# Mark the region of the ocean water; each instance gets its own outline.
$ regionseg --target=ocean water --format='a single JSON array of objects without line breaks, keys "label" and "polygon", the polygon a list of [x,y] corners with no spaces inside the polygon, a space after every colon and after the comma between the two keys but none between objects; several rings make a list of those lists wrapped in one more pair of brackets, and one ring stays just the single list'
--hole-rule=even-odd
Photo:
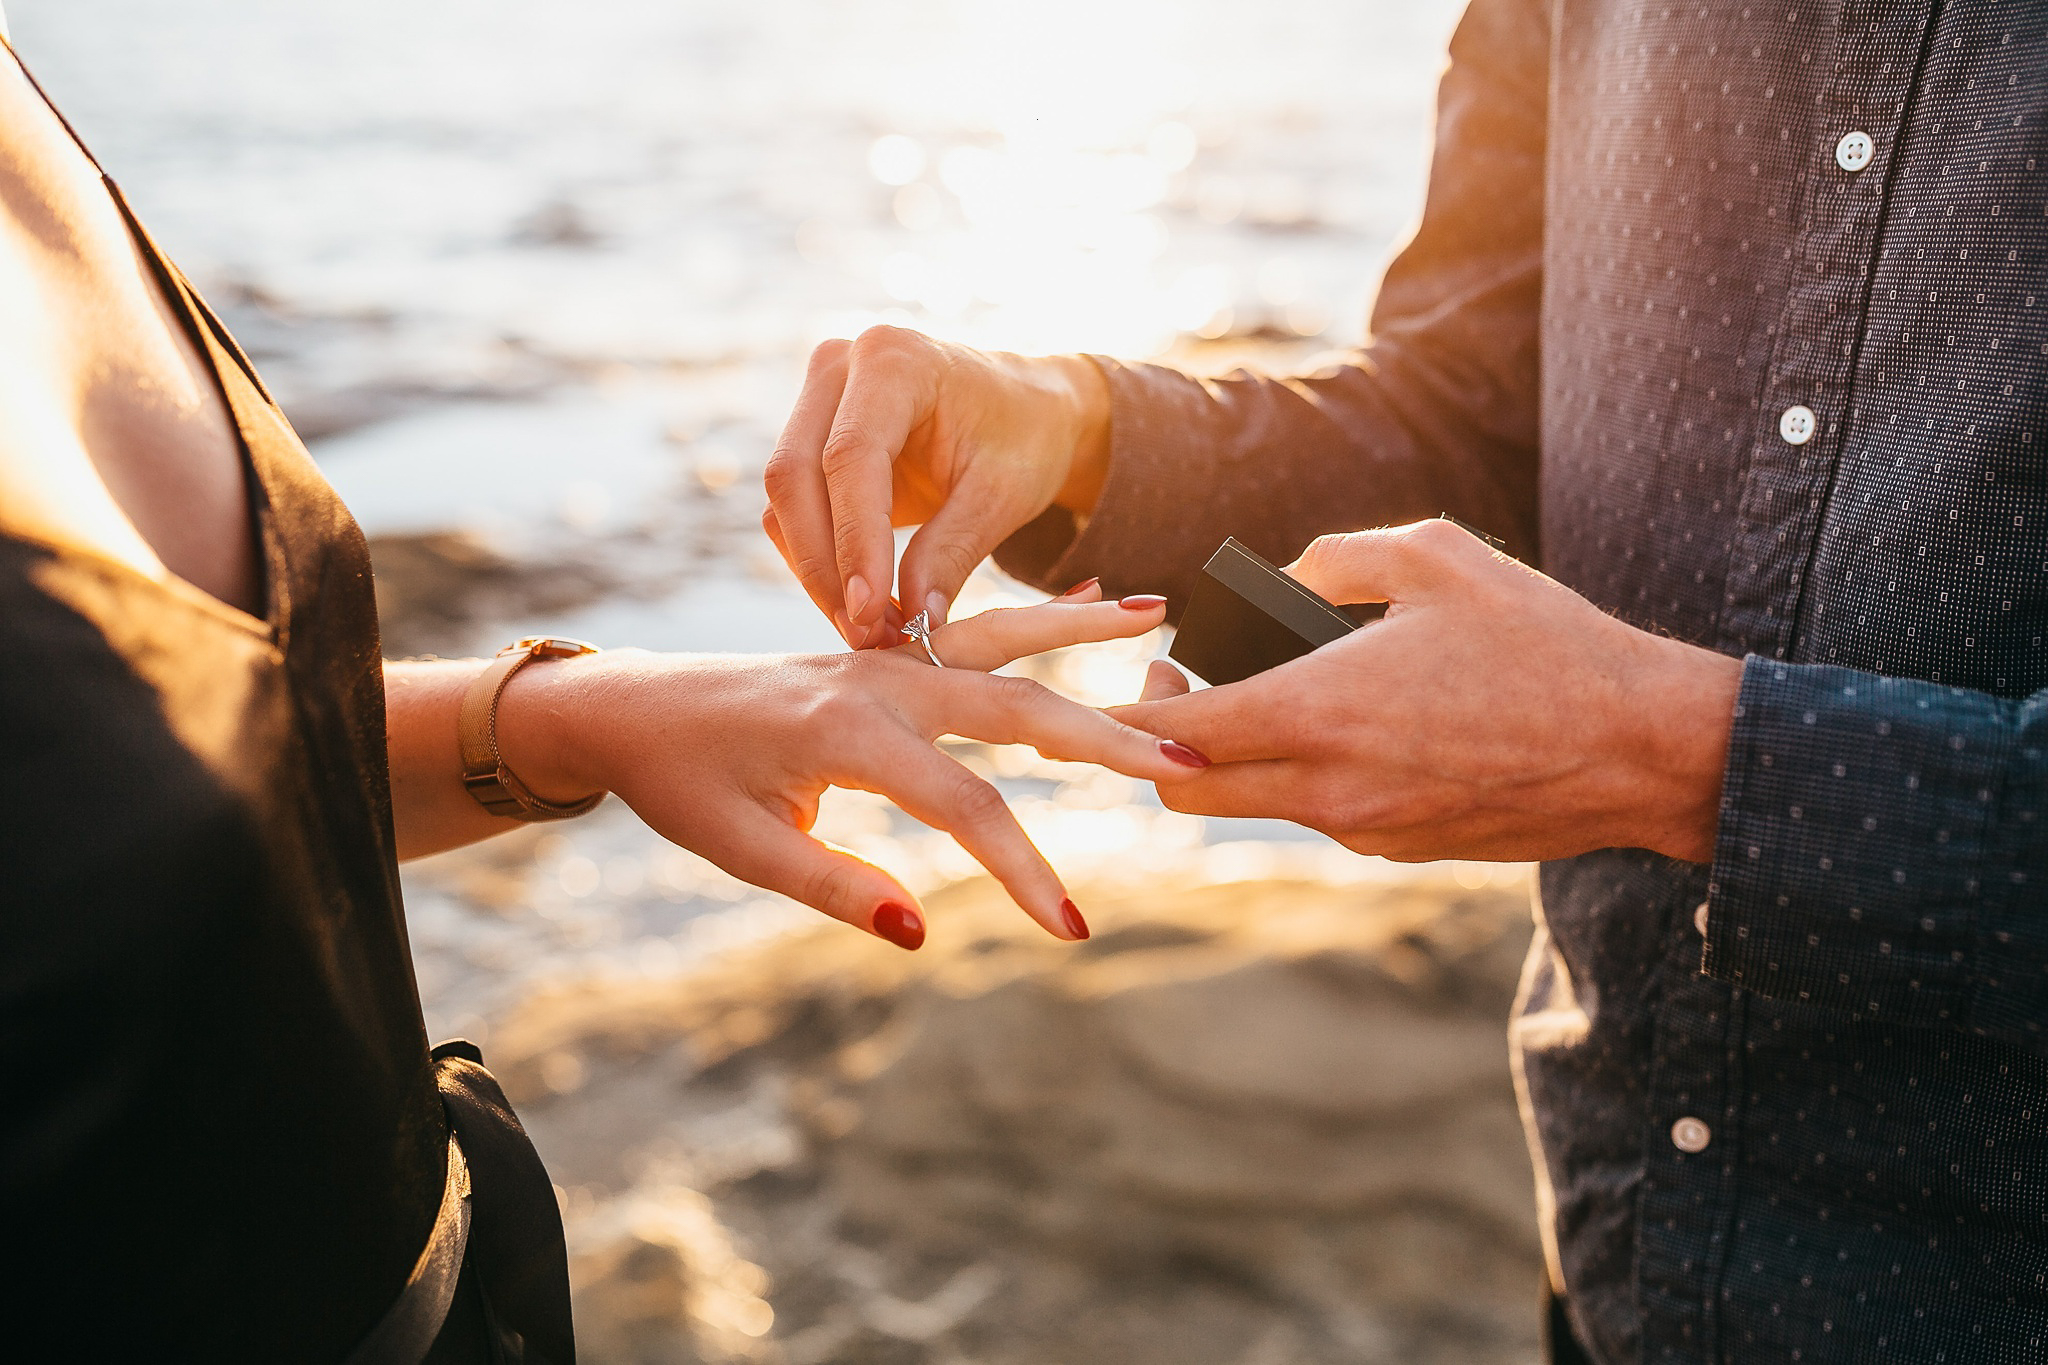
[{"label": "ocean water", "polygon": [[[1213,0],[755,0],[580,0],[353,0],[347,5],[240,0],[7,0],[16,44],[162,239],[242,336],[395,577],[401,554],[453,535],[504,570],[488,589],[401,637],[443,655],[488,648],[528,628],[672,649],[800,650],[838,647],[758,532],[759,475],[814,342],[885,320],[1016,351],[1087,349],[1216,367],[1246,356],[1288,363],[1358,342],[1375,280],[1420,207],[1433,90],[1460,0],[1229,5]],[[406,880],[422,984],[434,1028],[481,1034],[508,999],[562,973],[673,971],[697,954],[799,923],[805,913],[662,843],[615,805],[588,820],[409,867]],[[1001,781],[1054,863],[1080,877],[1143,876],[1147,860],[1195,861],[1221,879],[1291,871],[1348,880],[1404,875],[1286,826],[1174,816],[1124,778],[965,745],[955,752]],[[957,848],[868,796],[830,802],[819,830],[930,890],[975,870]],[[1128,698],[1162,643],[1156,638],[1062,655],[1036,669],[1092,702]],[[965,608],[1029,595],[988,571],[972,584]],[[1521,870],[1454,869],[1470,885]]]}]

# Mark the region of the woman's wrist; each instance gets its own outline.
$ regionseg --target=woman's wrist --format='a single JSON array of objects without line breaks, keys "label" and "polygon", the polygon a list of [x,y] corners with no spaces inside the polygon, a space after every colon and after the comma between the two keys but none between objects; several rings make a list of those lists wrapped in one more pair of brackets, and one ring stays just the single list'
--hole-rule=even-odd
[{"label": "woman's wrist", "polygon": [[602,739],[603,724],[611,708],[605,696],[630,656],[644,654],[638,650],[620,650],[563,659],[537,660],[520,669],[508,682],[498,701],[496,737],[501,760],[534,794],[547,801],[567,804],[612,787]]}]

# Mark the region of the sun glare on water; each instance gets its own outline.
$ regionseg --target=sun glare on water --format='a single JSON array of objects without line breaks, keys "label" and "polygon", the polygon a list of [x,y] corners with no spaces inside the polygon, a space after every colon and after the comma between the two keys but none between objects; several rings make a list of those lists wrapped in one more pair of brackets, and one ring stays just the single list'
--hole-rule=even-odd
[{"label": "sun glare on water", "polygon": [[877,183],[893,188],[892,214],[908,241],[881,261],[879,284],[896,305],[865,320],[898,322],[969,344],[1032,352],[1085,350],[1145,355],[1160,352],[1180,333],[1201,332],[1227,308],[1231,281],[1218,267],[1170,269],[1164,261],[1170,231],[1161,213],[1176,180],[1196,159],[1201,139],[1184,119],[1198,87],[1195,69],[1152,38],[1174,23],[1170,6],[1065,3],[1029,7],[991,4],[961,7],[945,46],[958,59],[928,68],[931,84],[901,102],[905,127],[874,140],[867,162]]}]

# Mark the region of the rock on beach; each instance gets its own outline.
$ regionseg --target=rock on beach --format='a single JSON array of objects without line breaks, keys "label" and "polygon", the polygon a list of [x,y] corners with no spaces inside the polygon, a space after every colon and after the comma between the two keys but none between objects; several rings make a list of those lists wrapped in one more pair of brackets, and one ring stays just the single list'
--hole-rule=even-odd
[{"label": "rock on beach", "polygon": [[1525,890],[1462,890],[1447,879],[1374,887],[1278,882],[1176,887],[1083,900],[1097,936],[1077,948],[1050,940],[987,882],[966,883],[931,898],[932,940],[910,955],[831,923],[729,954],[674,978],[563,983],[529,999],[495,1030],[490,1054],[563,1190],[584,1356],[598,1365],[824,1365],[1257,1365],[1533,1361],[1540,1264],[1528,1161],[1510,1085],[1503,1026],[1530,926]]}]

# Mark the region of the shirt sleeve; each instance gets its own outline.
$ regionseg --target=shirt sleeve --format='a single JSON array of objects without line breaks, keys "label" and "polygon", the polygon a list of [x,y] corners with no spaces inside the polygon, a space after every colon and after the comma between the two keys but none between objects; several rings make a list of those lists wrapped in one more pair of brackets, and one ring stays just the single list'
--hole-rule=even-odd
[{"label": "shirt sleeve", "polygon": [[2041,812],[2048,807],[2048,690],[2019,701],[1928,682],[1750,657],[1737,703],[1709,894],[1703,972],[1770,998],[1803,1001],[1870,1019],[1961,1029],[2038,1048],[2048,1017],[2048,846]]},{"label": "shirt sleeve", "polygon": [[1540,307],[1550,7],[1541,0],[1474,0],[1455,33],[1439,94],[1435,149],[1423,221],[1382,279],[1367,345],[1340,363],[1306,376],[1280,378],[1240,371],[1220,379],[1198,379],[1158,366],[1096,358],[1112,391],[1111,455],[1103,494],[1084,524],[1057,507],[1020,531],[995,556],[1004,570],[1052,591],[1093,574],[1113,593],[1163,591],[1179,604],[1208,555],[1231,534],[1278,562],[1290,561],[1316,535],[1451,513],[1533,555],[1536,531],[1538,332]]}]

